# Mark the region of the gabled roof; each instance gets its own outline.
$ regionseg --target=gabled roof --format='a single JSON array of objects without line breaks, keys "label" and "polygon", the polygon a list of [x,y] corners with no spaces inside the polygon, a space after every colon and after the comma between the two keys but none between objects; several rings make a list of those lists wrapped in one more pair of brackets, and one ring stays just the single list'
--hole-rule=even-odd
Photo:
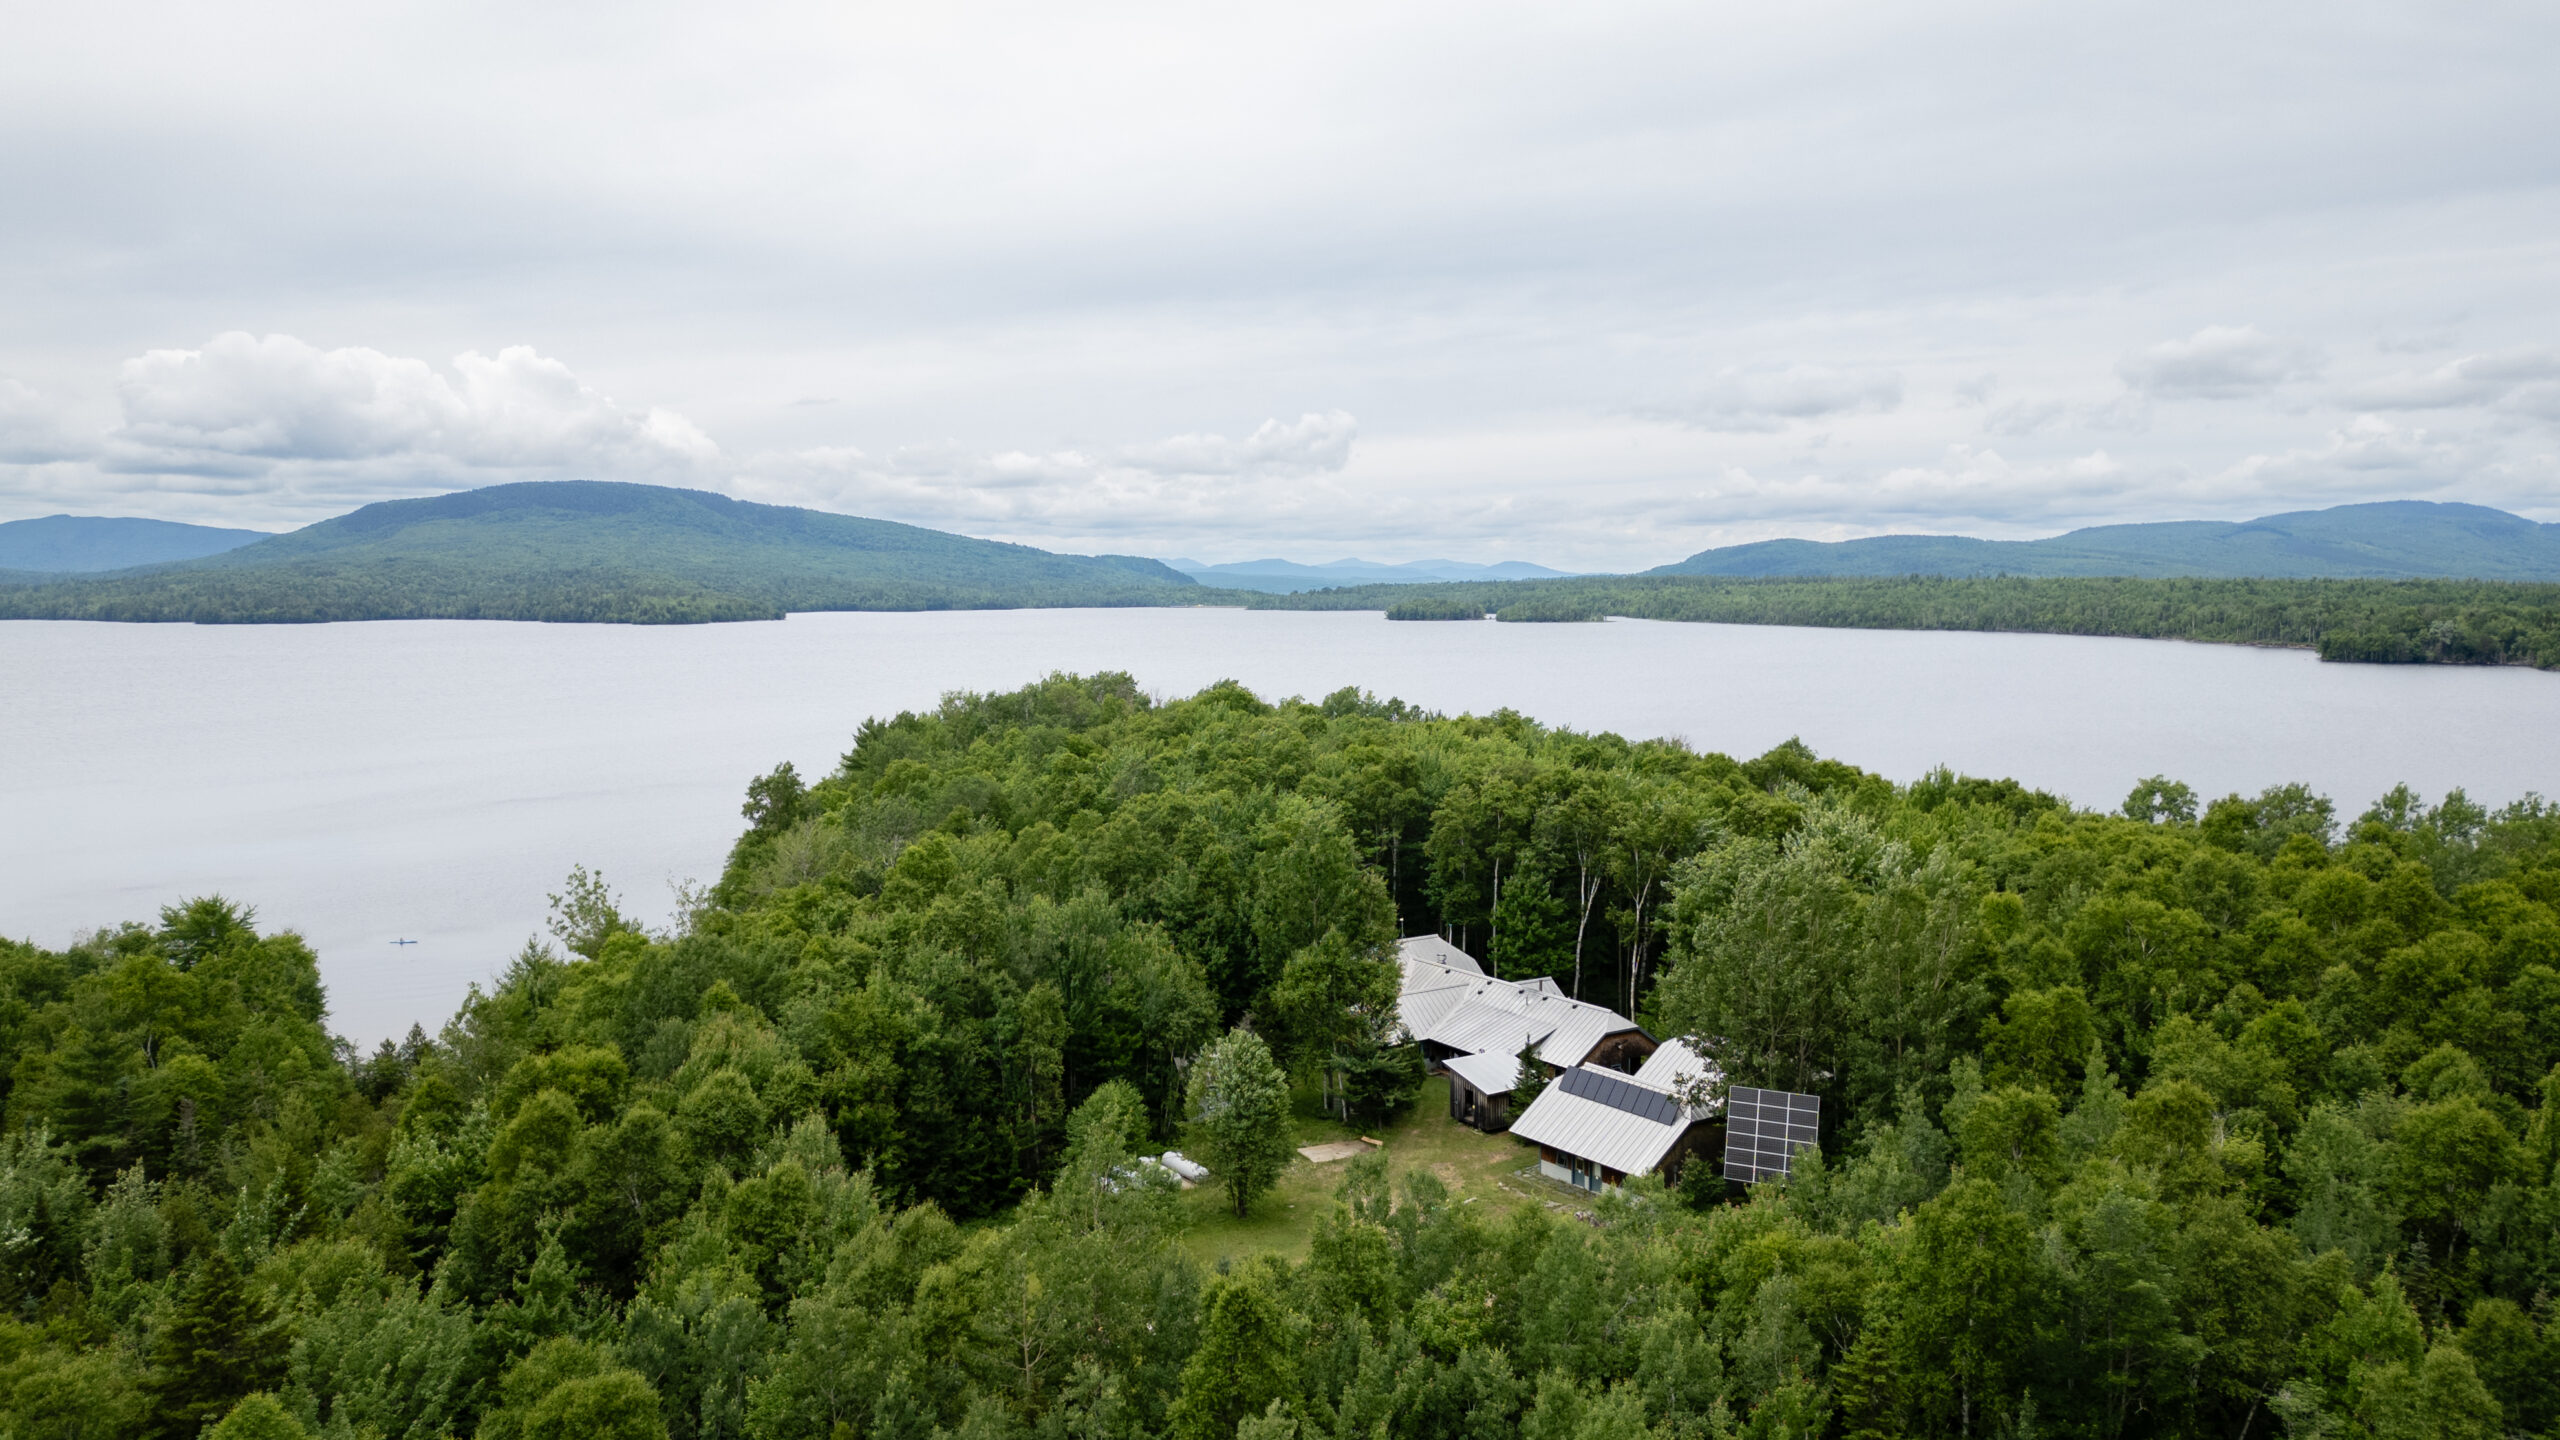
[{"label": "gabled roof", "polygon": [[1408,959],[1404,964],[1397,1021],[1412,1039],[1432,1035],[1449,1015],[1463,1005],[1483,977]]},{"label": "gabled roof", "polygon": [[1652,1171],[1693,1123],[1703,1118],[1706,1112],[1686,1109],[1667,1090],[1600,1067],[1577,1066],[1562,1073],[1512,1122],[1512,1133],[1524,1139],[1631,1175]]},{"label": "gabled roof", "polygon": [[1480,975],[1485,973],[1476,959],[1438,935],[1427,934],[1403,938],[1398,943],[1399,959],[1417,959],[1449,969]]},{"label": "gabled roof", "polygon": [[[1514,1055],[1525,1046],[1535,1045],[1538,1058],[1561,1068],[1579,1063],[1607,1035],[1641,1028],[1610,1009],[1566,997],[1548,977],[1513,983],[1484,975],[1471,958],[1433,937],[1414,937],[1400,944],[1403,978],[1397,1019],[1407,1038],[1430,1041],[1468,1053]],[[1465,969],[1439,963],[1437,947],[1445,947],[1468,964]]]},{"label": "gabled roof", "polygon": [[1713,1062],[1700,1055],[1683,1038],[1675,1037],[1661,1043],[1636,1072],[1634,1077],[1637,1082],[1677,1094],[1683,1087],[1683,1082],[1701,1079],[1713,1081],[1721,1078],[1719,1069]]},{"label": "gabled roof", "polygon": [[1441,1016],[1427,1038],[1467,1053],[1497,1053],[1515,1056],[1525,1047],[1546,1041],[1552,1029],[1498,1003],[1490,1003],[1472,991],[1464,1001]]},{"label": "gabled roof", "polygon": [[1447,1069],[1487,1096],[1506,1095],[1516,1088],[1520,1076],[1516,1051],[1511,1053],[1493,1052],[1456,1056],[1445,1063]]}]

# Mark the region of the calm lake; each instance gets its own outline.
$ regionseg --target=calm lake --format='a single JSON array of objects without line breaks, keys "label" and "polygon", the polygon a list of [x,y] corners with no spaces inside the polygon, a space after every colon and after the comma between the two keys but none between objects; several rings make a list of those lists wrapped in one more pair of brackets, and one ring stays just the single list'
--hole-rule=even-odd
[{"label": "calm lake", "polygon": [[1746,758],[1795,735],[1819,751],[1908,782],[1935,765],[2020,780],[2098,809],[2113,807],[2140,777],[2165,772],[2209,796],[2300,779],[2354,813],[2401,780],[2434,797],[2457,785],[2491,806],[2560,787],[2560,675],[2525,671],[2322,665],[2306,652],[2068,637],[1739,627],[1624,621],[1595,625],[1386,622],[1382,616],[1201,609],[801,615],[779,623],[656,628],[456,622],[217,627],[0,622],[0,933],[53,945],[207,891],[255,905],[262,927],[299,929],[320,951],[336,1028],[362,1043],[442,1018],[544,925],[545,896],[575,863],[602,870],[636,914],[663,919],[675,881],[714,878],[737,829],[745,782],[786,759],[810,776],[830,770],[864,717],[929,706],[946,690],[1011,688],[1053,670],[1125,669],[1166,697],[1234,677],[1269,699],[1358,686],[1453,714],[1511,707],[1552,725],[1666,736]]}]

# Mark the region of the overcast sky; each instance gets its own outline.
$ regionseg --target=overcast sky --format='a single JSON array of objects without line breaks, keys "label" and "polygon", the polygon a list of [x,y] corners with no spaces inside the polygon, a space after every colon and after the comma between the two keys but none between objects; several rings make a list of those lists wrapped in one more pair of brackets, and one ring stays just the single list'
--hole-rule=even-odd
[{"label": "overcast sky", "polygon": [[378,499],[550,476],[674,482],[1061,548],[1199,557],[1527,558],[1567,567],[1645,566],[1735,540],[1925,530],[2025,537],[2115,519],[2228,518],[2374,498],[2464,499],[2560,521],[2560,7],[2537,3],[1738,5],[862,5],[18,3],[0,62],[0,520],[65,511],[286,528]]}]

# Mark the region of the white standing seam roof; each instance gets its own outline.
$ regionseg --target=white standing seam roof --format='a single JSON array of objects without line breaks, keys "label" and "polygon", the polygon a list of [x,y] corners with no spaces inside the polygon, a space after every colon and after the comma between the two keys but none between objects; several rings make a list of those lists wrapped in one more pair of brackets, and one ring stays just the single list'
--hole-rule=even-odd
[{"label": "white standing seam roof", "polygon": [[1481,976],[1485,972],[1476,959],[1438,935],[1427,934],[1403,938],[1398,943],[1400,959],[1418,959],[1447,968]]},{"label": "white standing seam roof", "polygon": [[1441,1017],[1427,1038],[1470,1054],[1499,1053],[1516,1057],[1523,1048],[1542,1043],[1551,1033],[1519,1014],[1470,996]]},{"label": "white standing seam roof", "polygon": [[1637,1082],[1677,1094],[1684,1083],[1702,1078],[1713,1081],[1721,1078],[1718,1067],[1695,1051],[1684,1039],[1676,1037],[1664,1041],[1645,1061],[1633,1077]]},{"label": "white standing seam roof", "polygon": [[1397,1019],[1407,1039],[1430,1041],[1468,1053],[1516,1055],[1524,1046],[1535,1045],[1537,1058],[1560,1068],[1579,1064],[1607,1035],[1641,1028],[1611,1009],[1567,998],[1548,978],[1516,983],[1485,976],[1463,952],[1455,952],[1471,967],[1463,970],[1437,962],[1420,942],[1446,946],[1435,937],[1416,937],[1399,945],[1403,974]]},{"label": "white standing seam roof", "polygon": [[1600,1067],[1575,1067],[1554,1078],[1512,1123],[1511,1133],[1523,1139],[1630,1175],[1651,1172],[1693,1124],[1708,1112],[1682,1108],[1667,1090]]},{"label": "white standing seam roof", "polygon": [[1487,1096],[1497,1096],[1509,1093],[1516,1087],[1519,1077],[1519,1067],[1516,1052],[1511,1053],[1491,1052],[1454,1057],[1445,1063],[1447,1069]]},{"label": "white standing seam roof", "polygon": [[1397,1020],[1409,1037],[1418,1039],[1433,1033],[1445,1017],[1464,1003],[1481,977],[1453,971],[1423,962],[1407,961],[1404,965]]}]

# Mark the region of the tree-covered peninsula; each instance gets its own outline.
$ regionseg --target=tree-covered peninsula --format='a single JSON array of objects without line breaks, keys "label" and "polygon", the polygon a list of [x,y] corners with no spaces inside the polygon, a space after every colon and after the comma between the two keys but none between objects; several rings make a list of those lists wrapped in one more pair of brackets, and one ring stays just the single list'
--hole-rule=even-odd
[{"label": "tree-covered peninsula", "polygon": [[1258,609],[1383,610],[1396,620],[1476,619],[1491,614],[1506,622],[1596,621],[1611,616],[1689,622],[1880,629],[1993,631],[2182,640],[2311,649],[2330,661],[2560,667],[2560,584],[2454,580],[2412,580],[1906,576],[1867,578],[1823,578],[1648,575],[1356,587],[1249,599]]},{"label": "tree-covered peninsula", "polygon": [[[725,874],[665,933],[644,932],[583,872],[555,900],[555,929],[442,1027],[364,1055],[333,1041],[311,951],[226,900],[195,900],[60,951],[1,945],[0,1432],[17,1435],[552,1437],[1250,1437],[2489,1436],[2552,1433],[2560,1409],[2560,812],[2393,794],[2352,818],[2296,786],[2214,799],[2157,779],[2100,815],[2009,782],[1936,773],[1904,786],[1789,744],[1751,761],[1541,727],[1513,714],[1446,719],[1356,693],[1271,705],[1232,685],[1153,703],[1126,676],[1067,677],[866,724],[832,773],[758,778]],[[1408,1161],[1403,1137],[1459,1127],[1413,1104],[1417,1064],[1392,1029],[1394,936],[1429,931],[1700,1044],[1737,1083],[1820,1093],[1824,1144],[1790,1181],[1730,1188],[1706,1161],[1603,1199],[1547,1204],[1538,1178]],[[1390,1143],[1298,1191],[1261,1189],[1275,1123],[1314,1125],[1330,1104]],[[1198,1229],[1239,1205],[1291,1229],[1288,1243],[1200,1246]],[[1178,1144],[1214,1166],[1197,1197],[1135,1158]]]}]

